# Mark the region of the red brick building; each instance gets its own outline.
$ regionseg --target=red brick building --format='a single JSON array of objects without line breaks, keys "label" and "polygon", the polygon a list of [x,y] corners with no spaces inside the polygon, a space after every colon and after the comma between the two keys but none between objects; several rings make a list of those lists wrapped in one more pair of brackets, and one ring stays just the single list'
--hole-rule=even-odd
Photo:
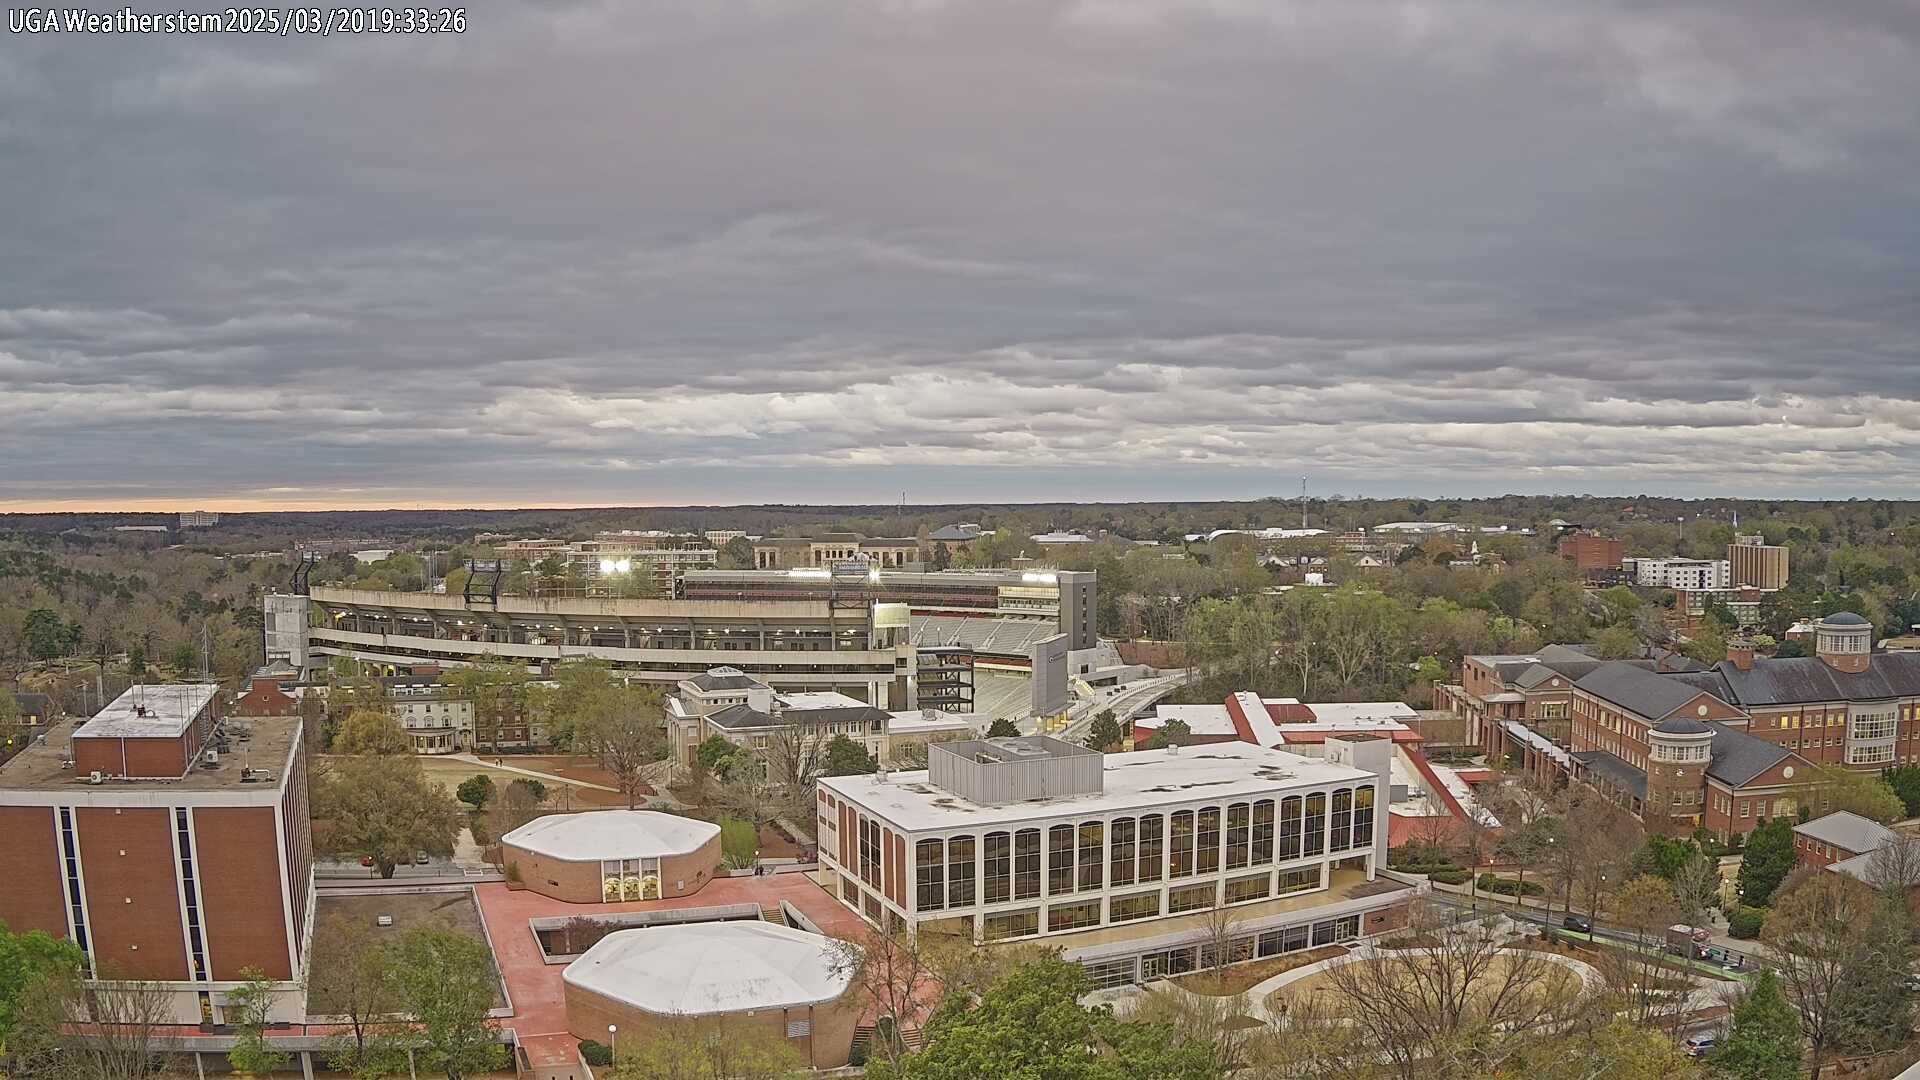
[{"label": "red brick building", "polygon": [[1575,568],[1581,571],[1618,570],[1622,568],[1624,553],[1623,541],[1617,538],[1582,533],[1565,536],[1559,541],[1558,550],[1559,554],[1573,563]]},{"label": "red brick building", "polygon": [[96,977],[129,977],[158,982],[169,994],[170,1023],[220,1022],[228,992],[255,968],[279,985],[274,1018],[300,1020],[313,894],[306,763],[298,718],[267,718],[237,726],[222,719],[216,685],[137,686],[89,720],[55,725],[41,742],[0,767],[0,834],[8,837],[8,872],[0,877],[0,919],[15,931],[42,930],[80,944]]},{"label": "red brick building", "polygon": [[1794,848],[1799,863],[1808,867],[1822,868],[1871,854],[1899,837],[1893,830],[1872,820],[1848,811],[1837,811],[1794,826]]},{"label": "red brick building", "polygon": [[1704,826],[1723,836],[1748,833],[1759,820],[1798,812],[1795,790],[1807,782],[1813,765],[1838,765],[1865,771],[1920,761],[1920,653],[1873,653],[1871,624],[1854,613],[1829,614],[1813,627],[1815,656],[1767,659],[1741,647],[1710,668],[1665,656],[1636,661],[1597,661],[1582,648],[1551,646],[1532,656],[1468,656],[1460,685],[1442,688],[1453,710],[1468,720],[1475,738],[1490,754],[1519,756],[1527,767],[1570,772],[1619,798],[1656,831],[1678,833]]}]

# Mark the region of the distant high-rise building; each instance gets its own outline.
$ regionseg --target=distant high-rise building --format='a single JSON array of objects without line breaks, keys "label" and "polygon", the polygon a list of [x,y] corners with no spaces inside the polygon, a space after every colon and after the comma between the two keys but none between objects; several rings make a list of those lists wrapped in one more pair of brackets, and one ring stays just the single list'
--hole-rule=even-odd
[{"label": "distant high-rise building", "polygon": [[214,512],[198,511],[179,513],[178,524],[180,528],[208,528],[216,526],[220,519],[220,515]]},{"label": "distant high-rise building", "polygon": [[1789,576],[1789,549],[1784,546],[1765,544],[1763,536],[1755,534],[1738,534],[1727,550],[1732,584],[1767,590],[1776,590],[1786,587]]},{"label": "distant high-rise building", "polygon": [[1573,563],[1579,571],[1605,570],[1617,570],[1622,567],[1623,553],[1623,543],[1621,539],[1582,533],[1565,536],[1560,540],[1558,550],[1560,555]]}]

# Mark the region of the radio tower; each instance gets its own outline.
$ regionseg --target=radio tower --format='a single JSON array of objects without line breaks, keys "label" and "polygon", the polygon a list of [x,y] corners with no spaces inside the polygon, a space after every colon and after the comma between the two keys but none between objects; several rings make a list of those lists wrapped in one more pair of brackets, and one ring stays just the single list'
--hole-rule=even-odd
[{"label": "radio tower", "polygon": [[1308,528],[1307,497],[1307,477],[1303,475],[1301,479],[1301,528],[1303,531]]}]

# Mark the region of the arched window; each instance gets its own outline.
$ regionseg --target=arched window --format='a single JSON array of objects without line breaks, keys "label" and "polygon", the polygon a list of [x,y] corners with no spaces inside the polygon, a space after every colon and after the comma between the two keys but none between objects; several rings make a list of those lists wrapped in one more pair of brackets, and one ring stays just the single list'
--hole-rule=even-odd
[{"label": "arched window", "polygon": [[1049,829],[1048,862],[1048,891],[1051,896],[1074,891],[1074,856],[1076,840],[1076,828],[1070,824],[1057,824]]},{"label": "arched window", "polygon": [[1355,788],[1353,800],[1353,823],[1352,830],[1354,847],[1372,847],[1374,843],[1374,832],[1375,826],[1374,805],[1375,789],[1369,786]]},{"label": "arched window", "polygon": [[1281,806],[1278,859],[1286,860],[1300,857],[1302,852],[1302,809],[1303,801],[1300,796],[1288,796],[1281,801]]},{"label": "arched window", "polygon": [[1110,856],[1109,861],[1109,884],[1116,886],[1133,884],[1135,877],[1136,822],[1131,816],[1113,819],[1109,825]]},{"label": "arched window", "polygon": [[1254,803],[1252,809],[1251,848],[1251,864],[1257,866],[1270,864],[1274,857],[1274,843],[1275,805],[1272,800],[1261,800]]},{"label": "arched window", "polygon": [[1324,853],[1327,797],[1325,793],[1312,793],[1306,799],[1303,838],[1304,842],[1303,854],[1307,856],[1316,856]]},{"label": "arched window", "polygon": [[1225,866],[1230,870],[1246,868],[1250,855],[1250,829],[1251,815],[1249,803],[1235,803],[1227,807],[1226,824],[1226,849]]},{"label": "arched window", "polygon": [[1335,852],[1348,850],[1352,845],[1352,790],[1347,788],[1339,788],[1332,793],[1332,811],[1329,850]]},{"label": "arched window", "polygon": [[983,901],[990,904],[1006,901],[1010,898],[1012,878],[1011,853],[1011,836],[1007,831],[987,833],[984,838],[984,882]]},{"label": "arched window", "polygon": [[1194,871],[1194,812],[1189,809],[1172,813],[1169,838],[1169,859],[1168,878],[1173,879],[1191,876]]},{"label": "arched window", "polygon": [[945,854],[943,841],[936,838],[920,839],[915,846],[916,878],[916,911],[935,911],[945,907]]}]

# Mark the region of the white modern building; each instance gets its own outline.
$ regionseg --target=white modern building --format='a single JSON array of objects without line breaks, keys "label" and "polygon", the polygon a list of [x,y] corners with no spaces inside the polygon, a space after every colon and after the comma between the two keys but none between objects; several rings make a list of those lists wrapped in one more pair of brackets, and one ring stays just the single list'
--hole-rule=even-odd
[{"label": "white modern building", "polygon": [[1687,590],[1727,589],[1731,583],[1730,560],[1709,560],[1676,558],[1639,558],[1622,561],[1631,562],[1637,585]]},{"label": "white modern building", "polygon": [[[933,744],[927,771],[821,779],[818,797],[820,854],[828,886],[867,921],[983,943],[1040,938],[1088,967],[1096,985],[1114,985],[1376,934],[1401,926],[1416,886],[1384,875],[1388,829],[1383,805],[1390,778],[1390,742],[1367,735],[1329,738],[1322,760],[1240,743],[1105,755],[1044,736]],[[1208,945],[1215,911],[1231,910],[1233,940],[1222,958]]]}]

